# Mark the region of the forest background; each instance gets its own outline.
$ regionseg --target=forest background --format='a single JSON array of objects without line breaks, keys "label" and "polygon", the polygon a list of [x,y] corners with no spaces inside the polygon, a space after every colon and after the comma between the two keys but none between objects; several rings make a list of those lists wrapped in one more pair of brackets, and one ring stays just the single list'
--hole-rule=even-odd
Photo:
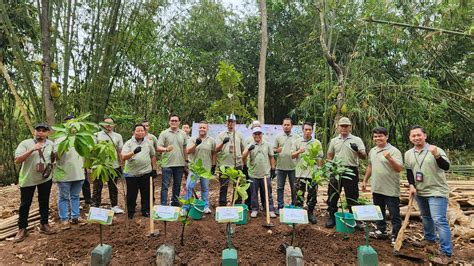
[{"label": "forest background", "polygon": [[[19,142],[32,135],[21,111],[22,105],[32,122],[45,121],[58,124],[65,115],[91,113],[91,120],[98,122],[106,115],[112,116],[118,125],[116,129],[126,139],[130,137],[132,125],[145,118],[149,120],[154,135],[166,128],[169,114],[176,113],[186,122],[207,120],[213,123],[223,123],[225,115],[234,110],[240,123],[248,123],[257,118],[269,124],[279,124],[284,117],[291,117],[295,125],[307,121],[316,123],[316,136],[326,145],[335,132],[334,124],[341,115],[350,117],[354,124],[353,133],[361,137],[369,148],[372,144],[371,128],[384,125],[389,130],[392,144],[404,151],[410,148],[406,133],[411,125],[420,124],[426,128],[430,142],[449,151],[450,158],[456,164],[472,164],[474,144],[473,131],[474,119],[473,102],[474,58],[472,4],[465,0],[409,1],[370,0],[364,1],[172,1],[138,0],[134,1],[76,0],[40,0],[34,1],[0,0],[0,58],[2,71],[0,97],[0,183],[8,184],[15,181],[20,166],[14,164],[14,151]],[[264,90],[261,107],[257,102],[263,85]],[[262,80],[262,59],[264,68]]]}]

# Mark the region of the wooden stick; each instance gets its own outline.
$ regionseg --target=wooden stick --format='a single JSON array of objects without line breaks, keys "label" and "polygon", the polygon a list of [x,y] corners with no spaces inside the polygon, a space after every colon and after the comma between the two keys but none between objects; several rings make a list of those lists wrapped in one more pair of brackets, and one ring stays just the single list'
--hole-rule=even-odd
[{"label": "wooden stick", "polygon": [[266,219],[267,225],[270,224],[270,220],[269,205],[269,195],[267,185],[267,177],[264,177],[264,185],[265,193],[265,197],[266,205],[265,203],[266,213]]},{"label": "wooden stick", "polygon": [[404,236],[404,232],[409,222],[410,214],[412,209],[413,201],[413,195],[410,195],[410,197],[408,205],[408,209],[403,223],[398,233],[396,241],[394,246],[394,250],[397,252],[399,251],[402,245],[403,240]]},{"label": "wooden stick", "polygon": [[154,224],[152,215],[153,205],[153,179],[151,175],[150,176],[150,180],[149,184],[150,188],[149,195],[149,217],[150,231],[150,235],[153,235],[154,231]]}]

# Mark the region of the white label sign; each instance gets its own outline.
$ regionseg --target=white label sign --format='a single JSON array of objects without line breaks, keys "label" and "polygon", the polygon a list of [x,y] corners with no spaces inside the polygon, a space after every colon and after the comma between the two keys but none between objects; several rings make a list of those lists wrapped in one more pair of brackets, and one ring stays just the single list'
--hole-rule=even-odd
[{"label": "white label sign", "polygon": [[382,220],[383,216],[381,212],[380,207],[376,205],[360,205],[356,206],[352,206],[352,210],[354,215],[355,220],[364,221],[371,221]]},{"label": "white label sign", "polygon": [[240,221],[241,217],[239,215],[243,212],[243,208],[241,206],[237,207],[220,207],[216,208],[216,221],[220,223],[232,222],[236,222]]},{"label": "white label sign", "polygon": [[104,224],[110,224],[113,217],[113,211],[109,210],[110,209],[105,209],[93,207],[91,207],[89,211],[88,220],[98,222]]},{"label": "white label sign", "polygon": [[170,206],[156,205],[158,206],[154,206],[154,216],[153,216],[155,220],[157,220],[176,221],[179,215],[179,207]]},{"label": "white label sign", "polygon": [[283,208],[282,210],[281,208],[280,222],[285,223],[303,224],[307,224],[308,222],[307,211],[303,209],[299,209]]}]

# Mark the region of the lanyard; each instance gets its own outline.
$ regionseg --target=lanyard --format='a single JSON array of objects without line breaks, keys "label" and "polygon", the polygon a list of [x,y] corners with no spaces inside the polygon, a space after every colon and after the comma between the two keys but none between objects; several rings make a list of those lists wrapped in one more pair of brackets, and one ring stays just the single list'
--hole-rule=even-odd
[{"label": "lanyard", "polygon": [[420,153],[420,156],[422,152],[426,150],[426,153],[421,162],[422,163],[419,163],[416,155],[416,151],[414,148],[414,157],[416,162],[419,167],[420,171],[421,170],[423,163],[426,158],[426,157],[428,154],[428,149],[426,148],[428,144],[427,143]]}]

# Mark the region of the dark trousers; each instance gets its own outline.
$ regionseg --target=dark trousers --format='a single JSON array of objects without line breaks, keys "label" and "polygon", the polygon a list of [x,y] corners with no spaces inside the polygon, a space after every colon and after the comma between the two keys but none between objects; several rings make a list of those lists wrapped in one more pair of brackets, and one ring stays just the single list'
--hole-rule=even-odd
[{"label": "dark trousers", "polygon": [[181,183],[183,178],[184,170],[184,166],[179,166],[175,167],[162,167],[162,176],[161,199],[161,205],[167,205],[168,199],[168,189],[171,177],[173,180],[172,194],[171,203],[172,206],[180,206],[179,200],[178,198],[180,193],[181,187]]},{"label": "dark trousers", "polygon": [[49,181],[35,186],[25,187],[20,188],[21,199],[19,211],[18,227],[21,229],[26,229],[28,226],[28,220],[29,212],[32,202],[34,194],[36,187],[38,188],[38,197],[40,217],[40,224],[48,224],[49,206],[49,201],[52,183],[52,180]]},{"label": "dark trousers", "polygon": [[[118,205],[118,190],[116,185],[118,181],[121,174],[121,168],[116,168],[115,170],[117,174],[117,175],[114,179],[110,178],[107,182],[109,191],[109,197],[111,202],[111,206],[113,207]],[[93,205],[96,207],[100,207],[101,203],[101,196],[103,187],[103,183],[98,177],[95,181],[94,179],[93,188],[93,196],[92,194]]]},{"label": "dark trousers", "polygon": [[[221,178],[219,177],[220,188],[219,189],[219,206],[226,206],[227,204],[227,194],[229,183],[230,182],[229,178]],[[242,202],[242,200],[239,196],[236,200],[236,204],[241,204]],[[242,170],[242,166],[239,166],[235,169],[239,170]]]},{"label": "dark trousers", "polygon": [[317,194],[318,186],[316,183],[314,184],[311,183],[311,179],[309,178],[298,177],[297,180],[296,191],[302,191],[302,194],[297,197],[296,205],[299,206],[303,207],[304,203],[304,199],[306,191],[306,188],[308,188],[307,201],[308,210],[308,214],[312,214],[317,203]]},{"label": "dark trousers", "polygon": [[383,220],[376,221],[377,229],[384,233],[386,232],[386,219],[385,215],[386,211],[386,206],[389,211],[391,217],[392,229],[391,236],[396,238],[400,229],[401,225],[400,206],[399,208],[400,201],[399,197],[391,197],[376,193],[372,193],[373,195],[373,203],[379,206],[381,210],[383,216]]},{"label": "dark trousers", "polygon": [[350,175],[344,174],[343,175],[351,179],[340,178],[339,183],[335,178],[331,179],[328,188],[328,198],[327,202],[328,206],[328,211],[333,215],[338,209],[337,205],[339,198],[339,194],[343,187],[345,194],[349,210],[352,214],[352,208],[350,207],[358,205],[359,191],[358,185],[359,177],[358,168],[350,166],[345,166],[353,171],[354,175]]},{"label": "dark trousers", "polygon": [[[247,192],[248,197],[245,201],[245,203],[248,207],[248,209],[251,209],[251,203],[253,190],[253,186],[251,185],[250,185],[246,192]],[[245,175],[246,180],[250,180],[250,177],[248,171],[248,169],[245,165],[242,170]],[[261,198],[263,201],[261,202],[264,202],[264,196],[262,196]]]},{"label": "dark trousers", "polygon": [[286,181],[286,177],[288,176],[289,186],[290,184],[291,198],[291,205],[295,205],[296,201],[296,197],[295,184],[296,178],[295,174],[296,174],[295,170],[283,170],[277,169],[276,173],[277,177],[277,196],[278,208],[280,209],[284,207],[284,189]]},{"label": "dark trousers", "polygon": [[272,194],[272,189],[271,182],[270,178],[252,178],[251,181],[252,181],[251,186],[253,187],[252,191],[252,195],[251,210],[254,211],[258,211],[258,193],[263,196],[264,201],[262,201],[262,205],[263,205],[265,210],[266,197],[265,199],[265,188],[264,186],[266,185],[268,190],[269,206],[269,211],[274,211],[274,206]]},{"label": "dark trousers", "polygon": [[90,184],[89,179],[89,175],[85,169],[85,178],[84,182],[82,186],[82,192],[84,200],[84,201],[86,204],[90,204],[92,203],[91,194]]},{"label": "dark trousers", "polygon": [[150,201],[149,196],[149,182],[150,174],[145,174],[145,175],[134,177],[126,177],[127,189],[127,208],[129,216],[133,216],[135,212],[136,204],[136,200],[140,190],[141,204],[141,213],[144,214],[149,213],[149,205]]}]

